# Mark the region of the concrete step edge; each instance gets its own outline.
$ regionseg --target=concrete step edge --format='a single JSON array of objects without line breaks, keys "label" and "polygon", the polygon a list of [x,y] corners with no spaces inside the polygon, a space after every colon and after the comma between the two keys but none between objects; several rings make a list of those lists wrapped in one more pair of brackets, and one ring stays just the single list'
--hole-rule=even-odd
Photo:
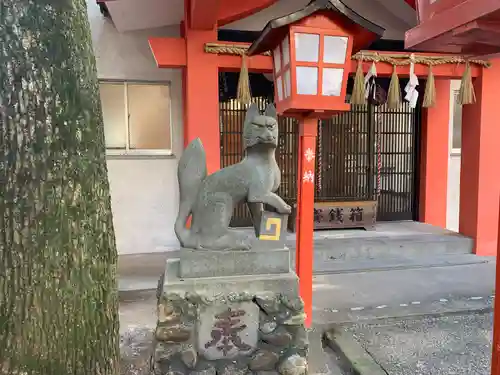
[{"label": "concrete step edge", "polygon": [[489,261],[481,258],[474,259],[472,255],[459,255],[454,254],[450,255],[444,255],[430,259],[424,257],[410,260],[401,258],[391,257],[361,260],[361,259],[341,261],[342,260],[323,260],[314,271],[315,274],[334,274],[379,271],[387,271],[426,268],[448,267],[470,265],[487,263]]},{"label": "concrete step edge", "polygon": [[326,344],[335,352],[339,355],[343,364],[349,366],[354,374],[359,375],[387,375],[387,373],[373,358],[352,336],[347,333],[340,330],[331,329],[325,333],[324,336]]},{"label": "concrete step edge", "polygon": [[482,307],[471,307],[450,309],[438,312],[420,312],[401,314],[397,314],[390,316],[381,316],[364,319],[360,319],[356,321],[351,321],[337,322],[329,324],[331,329],[332,326],[348,326],[354,324],[375,324],[380,321],[399,321],[405,319],[434,318],[453,316],[458,316],[470,314],[486,314],[493,313],[495,307],[491,306],[484,306]]},{"label": "concrete step edge", "polygon": [[473,303],[479,301],[474,301],[465,304],[458,301],[452,302],[451,306],[447,306],[440,308],[433,306],[424,306],[421,308],[412,307],[414,311],[406,309],[393,309],[387,313],[383,313],[379,315],[372,315],[369,311],[358,314],[349,313],[347,310],[333,314],[328,313],[320,317],[316,316],[312,321],[316,324],[323,324],[328,330],[336,327],[357,324],[372,324],[382,320],[386,321],[406,319],[433,318],[469,314],[485,314],[493,312],[493,303],[485,302]]}]

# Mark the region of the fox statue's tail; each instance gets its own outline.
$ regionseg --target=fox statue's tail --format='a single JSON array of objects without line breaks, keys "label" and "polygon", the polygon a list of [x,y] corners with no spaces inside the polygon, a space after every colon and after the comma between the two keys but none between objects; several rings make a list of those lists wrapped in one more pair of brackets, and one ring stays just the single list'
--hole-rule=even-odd
[{"label": "fox statue's tail", "polygon": [[180,197],[179,211],[176,220],[174,229],[177,237],[182,246],[190,248],[196,247],[196,239],[194,234],[192,234],[190,229],[186,228],[186,223],[188,218],[191,214],[203,181],[207,177],[206,156],[201,140],[197,138],[190,143],[184,151],[179,161],[178,170],[178,178]]}]

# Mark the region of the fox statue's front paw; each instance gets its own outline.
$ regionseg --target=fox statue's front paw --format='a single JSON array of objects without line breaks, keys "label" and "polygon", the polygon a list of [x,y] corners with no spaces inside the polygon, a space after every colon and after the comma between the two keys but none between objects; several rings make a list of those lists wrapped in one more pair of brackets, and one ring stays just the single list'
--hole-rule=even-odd
[{"label": "fox statue's front paw", "polygon": [[277,209],[278,213],[283,214],[287,214],[287,215],[291,214],[291,210],[292,210],[290,205],[286,204],[285,204]]}]

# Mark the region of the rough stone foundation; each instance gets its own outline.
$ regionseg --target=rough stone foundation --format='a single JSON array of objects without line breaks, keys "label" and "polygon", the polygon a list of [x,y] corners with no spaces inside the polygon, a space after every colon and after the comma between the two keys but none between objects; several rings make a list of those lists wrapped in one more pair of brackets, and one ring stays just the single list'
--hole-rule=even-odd
[{"label": "rough stone foundation", "polygon": [[160,295],[158,301],[158,325],[156,330],[153,363],[154,375],[254,375],[303,375],[307,373],[307,363],[308,341],[304,321],[303,303],[299,297],[270,292],[250,294],[246,293],[229,293],[210,298],[205,294],[188,292],[183,294],[166,292]]}]

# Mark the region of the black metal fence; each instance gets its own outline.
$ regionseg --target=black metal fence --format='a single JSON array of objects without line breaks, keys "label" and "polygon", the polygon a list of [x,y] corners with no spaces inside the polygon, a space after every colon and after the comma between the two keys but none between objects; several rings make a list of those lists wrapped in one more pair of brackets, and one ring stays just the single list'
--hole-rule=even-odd
[{"label": "black metal fence", "polygon": [[[420,109],[411,109],[407,103],[402,103],[398,109],[390,110],[385,105],[380,107],[364,106],[353,106],[351,111],[319,122],[316,158],[316,201],[351,201],[378,200],[377,221],[416,220],[417,166],[418,135],[420,124]],[[282,173],[282,179],[278,194],[291,203],[295,202],[297,193],[298,127],[296,120],[284,117],[279,117],[279,138],[276,158]],[[221,168],[238,162],[243,158],[242,129],[246,110],[235,99],[220,103]],[[239,205],[235,210],[231,226],[236,227],[251,226],[251,217],[245,205]],[[264,98],[253,98],[262,111],[269,101]]]},{"label": "black metal fence", "polygon": [[320,122],[318,129],[317,156],[316,161],[316,199],[323,201],[340,201],[373,200],[374,196],[373,174],[374,170],[373,159],[373,137],[370,119],[370,109],[365,106],[353,106],[350,111]]},{"label": "black metal fence", "polygon": [[377,219],[381,221],[416,220],[418,209],[418,187],[419,153],[421,117],[421,106],[413,109],[405,101],[397,111],[389,110],[385,106],[376,108],[374,123],[374,133],[380,137],[380,175],[381,183],[378,201],[379,205]]}]

